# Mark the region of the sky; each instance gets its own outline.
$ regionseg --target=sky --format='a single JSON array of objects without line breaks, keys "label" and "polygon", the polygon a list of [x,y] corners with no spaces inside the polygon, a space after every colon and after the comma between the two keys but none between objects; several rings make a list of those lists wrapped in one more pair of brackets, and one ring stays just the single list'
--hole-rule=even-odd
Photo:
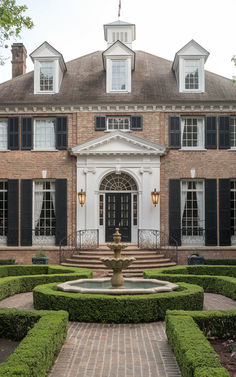
[{"label": "sky", "polygon": [[[223,76],[230,78],[236,74],[236,68],[231,60],[236,53],[235,28],[236,0],[230,0],[144,0],[121,0],[121,11],[120,20],[136,24],[136,39],[133,43],[133,50],[142,50],[172,61],[176,52],[192,39],[193,39],[211,53],[205,65],[205,69]],[[27,50],[28,55],[46,40],[63,55],[66,62],[94,51],[107,49],[103,31],[103,25],[118,19],[118,0],[17,0],[17,4],[25,4],[28,8],[26,14],[32,18],[35,25],[32,30],[24,30],[21,34],[21,38],[8,42],[9,47],[6,51],[9,57],[4,66],[0,66],[0,83],[11,79],[11,58],[10,47],[13,42],[23,42]],[[29,56],[27,62],[27,72],[33,70],[33,65]]]}]

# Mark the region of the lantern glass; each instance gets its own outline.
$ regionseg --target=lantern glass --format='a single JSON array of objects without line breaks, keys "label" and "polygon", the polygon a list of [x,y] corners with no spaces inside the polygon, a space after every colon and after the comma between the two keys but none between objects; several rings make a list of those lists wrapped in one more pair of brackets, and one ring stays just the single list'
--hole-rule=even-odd
[{"label": "lantern glass", "polygon": [[86,192],[82,191],[84,190],[82,188],[81,190],[78,194],[78,199],[81,206],[83,206],[85,204],[86,196]]},{"label": "lantern glass", "polygon": [[157,206],[156,205],[158,204],[159,200],[160,193],[156,191],[156,190],[155,188],[153,192],[151,192],[152,201],[153,205]]}]

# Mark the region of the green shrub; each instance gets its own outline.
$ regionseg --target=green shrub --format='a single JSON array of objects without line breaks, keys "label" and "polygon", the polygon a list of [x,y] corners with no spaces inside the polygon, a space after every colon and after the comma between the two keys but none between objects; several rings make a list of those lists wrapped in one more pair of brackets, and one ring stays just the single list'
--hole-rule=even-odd
[{"label": "green shrub", "polygon": [[0,259],[0,265],[14,265],[15,263],[15,259],[7,259],[3,260],[5,259]]},{"label": "green shrub", "polygon": [[[194,312],[172,311],[168,311],[166,317],[166,330],[168,341],[174,352],[183,377],[211,377],[215,376],[222,377],[229,377],[229,373],[222,367],[218,356],[200,329],[195,321],[195,316],[198,317],[199,312],[192,313]],[[213,315],[209,315],[208,322],[210,324],[213,317],[218,315],[216,310]],[[207,318],[209,313],[205,312],[203,317]],[[211,331],[212,329],[205,328],[205,332]],[[234,312],[234,321],[236,318],[236,309]],[[221,313],[219,313],[219,317],[221,317]]]},{"label": "green shrub", "polygon": [[[5,362],[0,364],[0,377],[45,377],[53,361],[55,356],[59,351],[66,337],[67,331],[68,315],[65,311],[55,312],[46,311],[38,312],[33,312],[25,310],[0,309],[1,320],[8,324],[9,320],[13,321],[14,326],[17,325],[17,319],[19,320],[17,332],[25,337],[24,338],[19,345]],[[2,331],[2,335],[14,339],[13,330],[10,335],[8,330],[9,326],[7,326],[6,332]],[[29,327],[27,333],[26,328],[27,324]]]},{"label": "green shrub", "polygon": [[201,287],[180,283],[179,290],[166,293],[160,293],[144,295],[129,295],[119,296],[96,294],[87,294],[64,292],[57,290],[55,284],[50,284],[36,287],[33,292],[34,296],[34,305],[36,309],[68,310],[69,314],[69,318],[73,321],[90,322],[117,323],[130,323],[147,322],[163,320],[167,309],[173,309],[180,308],[184,310],[189,310],[191,308],[195,310],[201,310],[203,305],[203,291]]},{"label": "green shrub", "polygon": [[205,265],[219,265],[223,266],[228,265],[234,265],[235,267],[236,263],[236,259],[205,259]]},{"label": "green shrub", "polygon": [[0,276],[2,277],[0,280],[0,300],[14,294],[32,291],[35,286],[42,284],[53,282],[61,282],[83,278],[91,278],[92,274],[91,270],[84,268],[73,268],[57,266],[43,265],[16,265],[12,266],[0,266]]},{"label": "green shrub", "polygon": [[236,266],[212,266],[198,265],[196,266],[181,266],[166,268],[147,270],[143,272],[145,278],[152,279],[166,280],[173,282],[183,282],[200,285],[204,290],[205,292],[218,293],[236,300]]}]

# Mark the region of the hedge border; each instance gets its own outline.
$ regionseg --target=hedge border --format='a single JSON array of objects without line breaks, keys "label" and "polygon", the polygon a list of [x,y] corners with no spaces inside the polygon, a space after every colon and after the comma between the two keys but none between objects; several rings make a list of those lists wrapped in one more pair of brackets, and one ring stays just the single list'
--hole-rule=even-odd
[{"label": "hedge border", "polygon": [[0,377],[45,377],[49,369],[53,362],[55,356],[59,351],[63,344],[67,334],[68,313],[64,311],[53,312],[47,311],[35,311],[12,309],[4,309],[0,309],[0,317],[6,321],[14,319],[15,322],[19,317],[23,317],[29,321],[36,324],[27,332],[27,334],[6,361],[0,364]]},{"label": "hedge border", "polygon": [[204,295],[202,287],[181,283],[179,290],[166,293],[161,293],[141,295],[127,295],[117,296],[97,294],[88,294],[65,292],[57,290],[55,284],[50,284],[36,287],[33,291],[34,299],[34,307],[38,309],[65,310],[69,312],[69,317],[70,321],[89,322],[116,323],[130,323],[149,322],[163,320],[165,317],[166,310],[179,308],[185,310],[201,310],[203,306],[203,297]]},{"label": "hedge border", "polygon": [[166,323],[166,332],[169,344],[170,344],[173,350],[180,368],[183,377],[229,377],[228,371],[222,367],[218,356],[204,335],[219,337],[226,336],[235,336],[236,320],[236,309],[230,309],[232,310],[218,311],[210,310],[205,312],[187,311],[168,311],[165,319]]},{"label": "hedge border", "polygon": [[10,296],[18,293],[22,293],[32,291],[35,286],[48,283],[55,282],[62,282],[70,280],[75,280],[81,278],[92,278],[92,271],[88,269],[84,268],[78,268],[47,265],[11,265],[6,266],[0,266],[0,300]]},{"label": "hedge border", "polygon": [[221,294],[230,298],[236,301],[236,266],[214,266],[201,265],[197,266],[176,266],[174,267],[146,270],[143,271],[144,278],[150,279],[154,279],[165,280],[173,282],[182,282],[199,285],[203,288],[205,292],[216,293]]},{"label": "hedge border", "polygon": [[220,266],[227,265],[231,265],[236,266],[236,258],[234,259],[206,259],[205,257],[205,263],[203,264],[208,265],[222,265]]}]

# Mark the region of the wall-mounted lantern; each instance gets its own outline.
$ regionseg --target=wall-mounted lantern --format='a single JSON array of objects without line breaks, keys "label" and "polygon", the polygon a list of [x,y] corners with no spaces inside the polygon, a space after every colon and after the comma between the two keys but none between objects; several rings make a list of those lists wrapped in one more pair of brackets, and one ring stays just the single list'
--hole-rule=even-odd
[{"label": "wall-mounted lantern", "polygon": [[83,206],[85,204],[86,198],[86,193],[82,188],[80,192],[78,192],[78,199],[81,206]]},{"label": "wall-mounted lantern", "polygon": [[156,187],[152,193],[151,191],[151,196],[153,205],[156,206],[158,204],[160,195],[160,192],[157,192],[156,189]]}]

